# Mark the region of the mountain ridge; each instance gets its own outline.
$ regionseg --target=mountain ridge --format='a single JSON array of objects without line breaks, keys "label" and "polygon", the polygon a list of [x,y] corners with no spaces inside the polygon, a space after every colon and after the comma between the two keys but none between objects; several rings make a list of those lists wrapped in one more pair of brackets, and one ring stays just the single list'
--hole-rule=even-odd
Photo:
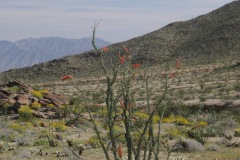
[{"label": "mountain ridge", "polygon": [[[2,58],[0,60],[0,71],[5,71],[9,69],[15,68],[19,68],[29,66],[40,63],[48,61],[70,55],[78,54],[85,51],[92,50],[93,48],[91,44],[91,38],[86,37],[79,39],[69,39],[62,37],[44,37],[40,38],[29,38],[20,40],[13,42],[2,40],[0,40],[0,54]],[[97,46],[102,47],[110,44],[111,43],[104,40],[97,38]]]},{"label": "mountain ridge", "polygon": [[[118,51],[123,52],[123,45],[126,46],[133,55],[133,63],[137,62],[142,64],[147,63],[152,65],[168,63],[178,58],[187,66],[202,64],[202,65],[216,62],[221,63],[226,63],[235,60],[240,60],[240,18],[240,1],[234,1],[207,14],[199,16],[188,21],[174,22],[169,24],[164,27],[141,36],[133,38],[129,40],[109,45],[111,53],[105,55],[105,59],[112,58],[114,63],[118,61],[117,57]],[[10,71],[0,74],[0,77],[6,77],[10,79],[15,78],[24,79],[22,80],[30,81],[32,76],[33,78],[38,81],[52,80],[53,81],[65,74],[70,74],[76,77],[80,77],[99,74],[100,57],[93,50],[88,52],[84,52],[78,55],[61,58],[57,60],[17,70]],[[49,77],[49,75],[54,75],[53,77]]]}]

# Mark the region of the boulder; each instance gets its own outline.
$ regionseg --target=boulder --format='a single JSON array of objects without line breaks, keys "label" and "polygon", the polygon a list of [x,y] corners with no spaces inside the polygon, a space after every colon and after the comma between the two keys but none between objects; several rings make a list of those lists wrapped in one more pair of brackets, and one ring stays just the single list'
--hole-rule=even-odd
[{"label": "boulder", "polygon": [[197,141],[193,139],[184,139],[186,140],[182,140],[181,144],[183,148],[187,151],[191,152],[198,151],[203,151],[205,150],[203,145]]},{"label": "boulder", "polygon": [[52,93],[47,93],[42,97],[45,99],[49,100],[51,104],[54,104],[56,106],[60,106],[66,104],[67,102],[66,98],[65,98],[62,96],[58,94]]},{"label": "boulder", "polygon": [[21,104],[22,105],[29,105],[30,104],[30,100],[29,100],[27,95],[21,94],[17,95],[14,99],[16,99],[17,103]]}]

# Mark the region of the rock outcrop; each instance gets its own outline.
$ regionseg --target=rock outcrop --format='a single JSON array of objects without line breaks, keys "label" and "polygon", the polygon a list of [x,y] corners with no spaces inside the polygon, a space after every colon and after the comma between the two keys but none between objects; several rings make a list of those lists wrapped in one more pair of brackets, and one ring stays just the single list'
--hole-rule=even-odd
[{"label": "rock outcrop", "polygon": [[[54,93],[52,93],[46,90],[34,90],[31,86],[27,85],[22,82],[18,80],[12,80],[14,81],[9,81],[8,84],[2,85],[0,87],[0,112],[3,114],[7,114],[18,113],[18,109],[26,105],[32,108],[32,114],[37,117],[40,118],[45,118],[57,116],[61,116],[59,109],[60,107],[65,105],[69,102],[67,100],[64,96]],[[39,107],[38,108],[34,107],[34,105],[38,105]]]}]

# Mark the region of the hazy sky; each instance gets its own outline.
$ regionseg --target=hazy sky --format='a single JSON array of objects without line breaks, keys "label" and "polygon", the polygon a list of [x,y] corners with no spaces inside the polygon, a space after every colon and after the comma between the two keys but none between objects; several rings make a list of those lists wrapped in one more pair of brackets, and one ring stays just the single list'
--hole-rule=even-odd
[{"label": "hazy sky", "polygon": [[92,36],[92,30],[91,26],[97,21],[101,20],[100,24],[97,30],[96,36],[105,40],[112,42],[118,42],[146,34],[147,33],[158,29],[174,21],[184,21],[209,12],[233,1],[231,0],[0,0],[0,40],[5,40],[14,41],[25,38],[34,37],[34,38],[55,36],[59,37],[76,38],[88,37]]}]

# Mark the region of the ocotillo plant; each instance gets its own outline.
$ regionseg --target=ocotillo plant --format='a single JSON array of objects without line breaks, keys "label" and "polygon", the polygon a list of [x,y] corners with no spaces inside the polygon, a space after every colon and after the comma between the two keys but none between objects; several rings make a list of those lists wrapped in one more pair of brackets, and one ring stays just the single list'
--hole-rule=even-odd
[{"label": "ocotillo plant", "polygon": [[[159,160],[160,142],[161,121],[164,113],[164,109],[162,109],[160,114],[160,108],[163,107],[162,102],[163,104],[167,92],[170,81],[175,75],[175,73],[166,74],[162,77],[165,79],[164,91],[162,95],[157,99],[155,103],[150,103],[149,80],[149,76],[147,70],[141,69],[144,71],[143,75],[143,79],[145,83],[146,93],[146,97],[147,119],[143,123],[143,129],[139,128],[134,125],[134,114],[136,110],[135,100],[131,93],[131,89],[134,79],[143,65],[139,63],[132,63],[132,55],[126,46],[122,46],[122,51],[119,51],[114,61],[110,56],[111,50],[108,46],[101,49],[98,49],[95,44],[95,34],[97,26],[96,24],[93,28],[92,44],[101,61],[101,68],[106,79],[105,104],[106,115],[104,121],[105,125],[108,130],[108,136],[110,141],[107,145],[103,140],[103,134],[99,131],[98,126],[94,117],[90,111],[89,105],[84,96],[83,91],[78,88],[71,77],[73,84],[80,92],[87,111],[94,126],[97,137],[104,152],[106,159],[109,160],[112,155],[115,160],[121,159],[125,156],[130,160],[134,159],[136,160],[140,160],[141,158],[150,160],[153,159]],[[116,135],[117,130],[116,125],[120,120],[123,124],[123,132]],[[154,127],[153,119],[155,115],[160,115],[160,119],[157,127]],[[119,139],[123,134],[126,144],[125,144],[119,143]],[[180,62],[178,59],[175,66],[180,68]],[[126,145],[127,152],[124,156],[123,148]],[[110,145],[111,147],[112,154],[110,154]],[[138,134],[137,138],[133,133]],[[105,57],[108,57],[108,61],[106,61]]]}]

